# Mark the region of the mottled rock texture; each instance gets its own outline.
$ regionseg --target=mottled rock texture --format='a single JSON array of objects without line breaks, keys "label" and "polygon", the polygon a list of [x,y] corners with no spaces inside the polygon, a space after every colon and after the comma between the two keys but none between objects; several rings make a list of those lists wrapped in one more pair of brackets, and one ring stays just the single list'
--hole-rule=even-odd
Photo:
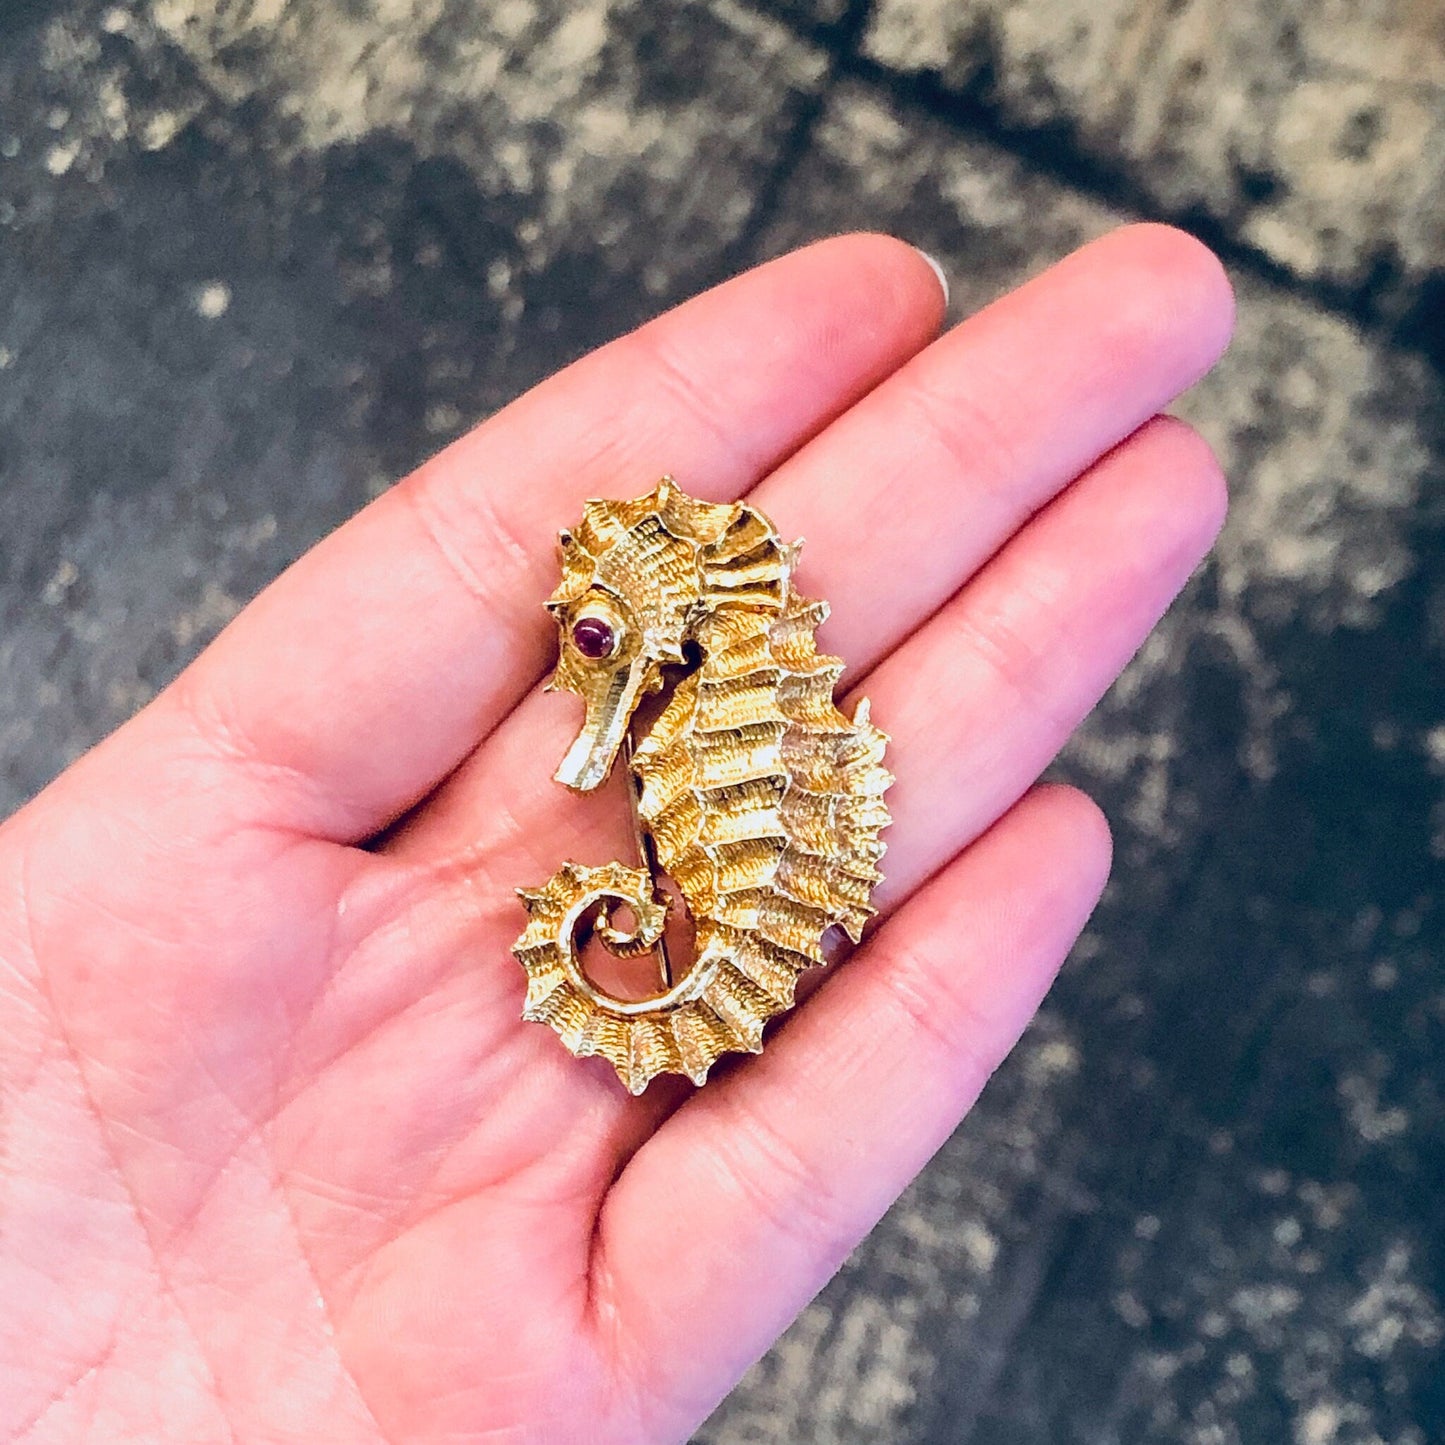
[{"label": "mottled rock texture", "polygon": [[701,1443],[1423,1445],[1445,1437],[1445,1010],[1439,882],[1445,854],[1445,505],[1445,28],[1438,5],[1287,0],[774,0],[498,0],[11,1],[0,16],[0,810],[11,809],[156,690],[289,558],[450,437],[583,349],[719,276],[813,235],[859,225],[897,230],[943,259],[963,313],[1102,229],[1141,214],[1185,222],[1222,250],[1240,290],[1240,333],[1229,359],[1181,408],[1215,443],[1234,482],[1235,510],[1217,555],[1071,748],[1060,769],[1101,796],[1120,835],[1115,884],[1042,1017],[968,1122],[845,1270],[699,1435]]}]

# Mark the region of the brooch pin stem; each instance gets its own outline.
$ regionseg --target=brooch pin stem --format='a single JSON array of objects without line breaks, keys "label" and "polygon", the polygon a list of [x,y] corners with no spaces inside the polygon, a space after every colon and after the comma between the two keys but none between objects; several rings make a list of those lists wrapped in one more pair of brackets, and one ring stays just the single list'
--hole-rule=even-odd
[{"label": "brooch pin stem", "polygon": [[[633,764],[635,749],[633,732],[630,726],[623,743],[623,760],[627,769],[629,812],[638,854],[656,890],[659,868],[655,844],[641,818],[641,779]],[[654,948],[663,990],[670,990],[674,983],[674,972],[665,931],[658,938]]]}]

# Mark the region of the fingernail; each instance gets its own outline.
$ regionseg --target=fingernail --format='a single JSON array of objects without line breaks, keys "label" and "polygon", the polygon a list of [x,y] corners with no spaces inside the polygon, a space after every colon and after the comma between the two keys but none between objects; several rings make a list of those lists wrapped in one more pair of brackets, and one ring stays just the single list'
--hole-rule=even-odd
[{"label": "fingernail", "polygon": [[947,276],[940,262],[932,255],[920,247],[915,248],[934,272],[939,282],[946,306],[950,299],[950,288]]}]

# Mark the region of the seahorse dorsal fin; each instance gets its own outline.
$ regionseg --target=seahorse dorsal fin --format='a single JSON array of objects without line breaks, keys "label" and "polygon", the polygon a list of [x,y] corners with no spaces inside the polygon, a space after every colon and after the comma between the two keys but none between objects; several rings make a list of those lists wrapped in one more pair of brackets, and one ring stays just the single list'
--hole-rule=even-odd
[{"label": "seahorse dorsal fin", "polygon": [[690,496],[671,476],[663,478],[645,500],[667,531],[677,538],[705,547],[717,541],[733,524],[745,508],[739,502],[714,503]]}]

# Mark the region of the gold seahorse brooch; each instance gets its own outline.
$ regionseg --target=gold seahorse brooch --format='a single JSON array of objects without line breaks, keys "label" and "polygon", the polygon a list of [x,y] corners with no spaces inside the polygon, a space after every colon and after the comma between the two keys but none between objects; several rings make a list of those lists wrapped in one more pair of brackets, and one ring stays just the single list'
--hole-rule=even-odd
[{"label": "gold seahorse brooch", "polygon": [[[545,605],[560,627],[560,656],[548,688],[578,693],[585,703],[585,724],[554,776],[579,793],[597,788],[623,754],[642,866],[564,864],[542,888],[518,890],[530,920],[512,950],[528,975],[523,1018],[548,1024],[575,1056],[605,1056],[634,1095],[661,1072],[683,1073],[700,1086],[723,1053],[761,1050],[764,1024],[793,1005],[799,974],[825,962],[823,936],[836,925],[856,943],[869,916],[889,815],[883,795],[893,778],[881,764],[887,741],[860,700],[850,721],[833,702],[843,662],[816,650],[815,635],[829,608],[792,590],[799,544],[785,545],[764,513],[748,503],[714,504],[694,499],[665,477],[652,492],[635,501],[588,500],[579,526],[560,535],[561,583]],[[657,955],[661,991],[628,999],[597,984],[582,964],[578,940],[592,934],[616,958]],[[675,978],[664,935],[671,898],[658,887],[662,873],[673,881],[693,921],[693,965]],[[665,688],[671,693],[649,722],[638,705]],[[632,911],[631,930],[615,926],[619,905]]]}]

